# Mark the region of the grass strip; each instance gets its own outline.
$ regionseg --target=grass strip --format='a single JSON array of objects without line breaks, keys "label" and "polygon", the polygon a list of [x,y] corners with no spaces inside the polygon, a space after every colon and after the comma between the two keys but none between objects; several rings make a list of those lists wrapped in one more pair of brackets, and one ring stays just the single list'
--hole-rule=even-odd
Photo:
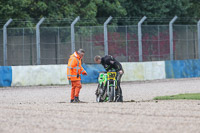
[{"label": "grass strip", "polygon": [[158,96],[152,99],[157,100],[177,100],[181,99],[196,100],[200,100],[200,93],[185,93],[187,94],[182,94],[167,96]]}]

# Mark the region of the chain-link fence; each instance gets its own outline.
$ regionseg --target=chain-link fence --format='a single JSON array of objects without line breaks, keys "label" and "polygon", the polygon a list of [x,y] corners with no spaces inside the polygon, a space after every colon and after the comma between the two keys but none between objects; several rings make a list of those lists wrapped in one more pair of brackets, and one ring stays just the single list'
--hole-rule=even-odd
[{"label": "chain-link fence", "polygon": [[98,26],[90,27],[86,26],[84,27],[75,27],[75,48],[77,51],[80,47],[81,48],[85,49],[86,52],[84,58],[83,57],[83,62],[88,63],[94,63],[93,60],[93,59],[95,55],[99,55],[103,56],[104,54],[104,37],[103,26]]},{"label": "chain-link fence", "polygon": [[143,33],[142,39],[142,43],[143,57],[143,61],[152,61],[169,60],[170,58],[170,53],[169,36],[169,26],[167,25],[157,25],[159,26],[153,25],[149,25],[151,26],[142,26],[142,35]]},{"label": "chain-link fence", "polygon": [[36,64],[36,52],[35,33],[35,29],[33,28],[11,28],[7,29],[7,49],[8,65],[31,65]]},{"label": "chain-link fence", "polygon": [[67,60],[71,53],[71,44],[70,40],[71,36],[70,31],[70,27],[44,27],[40,28],[40,42],[41,60],[41,64],[66,64],[67,62]]},{"label": "chain-link fence", "polygon": [[188,25],[184,26],[180,25],[175,25],[174,28],[174,40],[175,44],[174,45],[175,49],[174,54],[174,59],[177,60],[190,59],[194,59],[198,58],[198,47],[197,30],[197,26]]},{"label": "chain-link fence", "polygon": [[108,26],[108,52],[111,56],[112,55],[120,61],[127,62],[138,61],[138,44],[137,37],[138,39],[137,30],[137,26],[118,26],[120,27],[114,26]]},{"label": "chain-link fence", "polygon": [[[71,27],[40,27],[40,50],[41,56],[40,60],[42,65],[49,64],[67,64],[68,59],[72,52],[71,47]],[[7,49],[8,65],[37,65],[36,35],[36,28],[7,28]],[[129,26],[108,26],[108,53],[113,56],[118,60],[122,62],[139,62],[138,37],[138,25],[131,25]],[[142,28],[142,55],[143,61],[153,61],[170,60],[169,27],[168,25],[143,25]],[[104,26],[76,26],[75,29],[75,49],[83,48],[86,52],[83,61],[85,63],[94,63],[93,59],[95,55],[104,55]],[[190,59],[196,59],[198,56],[198,47],[197,30],[197,26],[193,25],[173,25],[173,35],[174,39],[173,40],[174,45],[173,48],[174,60]],[[3,62],[3,32],[4,31],[0,30],[0,65],[4,65]]]}]

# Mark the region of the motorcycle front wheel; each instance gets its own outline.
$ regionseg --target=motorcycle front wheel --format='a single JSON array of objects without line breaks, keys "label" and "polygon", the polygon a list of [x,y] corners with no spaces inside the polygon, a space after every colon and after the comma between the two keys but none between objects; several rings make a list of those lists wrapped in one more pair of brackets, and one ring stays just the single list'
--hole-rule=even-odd
[{"label": "motorcycle front wheel", "polygon": [[102,92],[100,91],[103,91],[101,87],[98,85],[98,88],[96,94],[96,101],[99,102],[103,102],[102,97]]},{"label": "motorcycle front wheel", "polygon": [[110,87],[109,96],[109,102],[113,102],[114,100],[114,87],[112,86]]}]

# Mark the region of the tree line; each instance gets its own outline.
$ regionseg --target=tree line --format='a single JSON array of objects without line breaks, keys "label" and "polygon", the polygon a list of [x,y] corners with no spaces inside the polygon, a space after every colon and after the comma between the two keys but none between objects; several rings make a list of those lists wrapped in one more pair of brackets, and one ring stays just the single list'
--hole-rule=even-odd
[{"label": "tree line", "polygon": [[47,18],[45,22],[46,25],[64,25],[69,24],[78,16],[80,16],[81,20],[77,25],[102,25],[105,20],[110,16],[114,17],[112,18],[112,24],[125,25],[136,24],[143,16],[147,16],[147,20],[146,23],[151,24],[167,24],[176,14],[179,18],[176,22],[182,24],[187,24],[196,23],[200,17],[200,0],[0,0],[0,25],[2,25],[10,18],[14,19],[13,26],[32,26],[39,21],[39,19],[43,17]]}]

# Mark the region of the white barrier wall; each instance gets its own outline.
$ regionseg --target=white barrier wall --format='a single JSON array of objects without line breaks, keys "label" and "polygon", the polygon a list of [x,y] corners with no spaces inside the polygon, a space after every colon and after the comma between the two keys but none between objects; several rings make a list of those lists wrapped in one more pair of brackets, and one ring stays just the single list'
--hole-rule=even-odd
[{"label": "white barrier wall", "polygon": [[144,80],[144,67],[143,63],[122,63],[122,66],[124,70],[124,75],[122,77],[122,81],[131,81]]},{"label": "white barrier wall", "polygon": [[66,76],[67,69],[67,65],[40,65],[38,66],[13,66],[12,69],[12,82],[11,86],[24,86],[41,85],[54,85],[69,84],[69,82],[67,79],[67,74]]},{"label": "white barrier wall", "polygon": [[[67,65],[39,65],[37,66],[13,66],[12,69],[12,82],[11,86],[26,86],[47,85],[58,85],[69,84],[69,82],[67,79],[67,73],[66,75],[67,69]],[[136,81],[147,80],[164,79],[166,78],[165,69],[165,62],[163,61],[159,61],[157,62],[148,62],[126,63],[122,63],[123,68],[125,72],[122,78],[122,81]],[[92,68],[93,67],[89,68],[92,69]],[[90,65],[86,66],[87,67]]]},{"label": "white barrier wall", "polygon": [[147,80],[164,79],[166,78],[165,69],[165,62],[163,61],[158,61],[154,62],[145,62],[129,63],[122,63],[123,68],[125,73],[124,74],[122,78],[122,81],[134,81]]},{"label": "white barrier wall", "polygon": [[145,79],[143,80],[151,80],[160,79],[164,79],[166,78],[165,67],[165,62],[163,61],[160,61],[156,62],[144,62],[145,74]]}]

